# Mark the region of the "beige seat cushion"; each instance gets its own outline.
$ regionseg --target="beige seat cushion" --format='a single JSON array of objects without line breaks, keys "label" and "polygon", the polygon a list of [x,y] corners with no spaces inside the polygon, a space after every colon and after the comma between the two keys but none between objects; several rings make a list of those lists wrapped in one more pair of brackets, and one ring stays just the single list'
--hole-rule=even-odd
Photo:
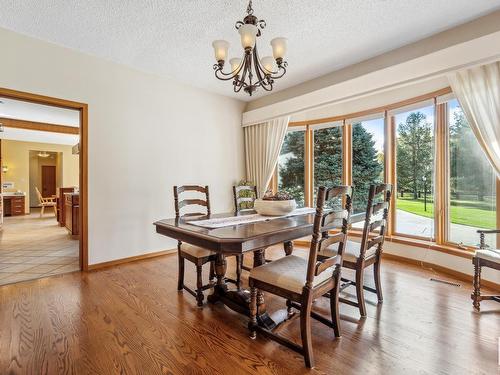
[{"label": "beige seat cushion", "polygon": [[[346,247],[345,246],[343,260],[351,262],[357,262],[360,255],[360,243],[355,242],[347,240]],[[338,243],[336,243],[326,248],[319,253],[325,256],[331,257],[337,255]],[[376,254],[376,246],[375,246],[365,252],[365,260]]]},{"label": "beige seat cushion", "polygon": [[[257,280],[300,294],[302,293],[302,289],[306,282],[308,260],[294,255],[290,255],[252,269],[250,272],[250,278]],[[314,278],[313,286],[317,286],[332,277],[334,267],[331,267]]]},{"label": "beige seat cushion", "polygon": [[498,249],[481,249],[483,250],[478,250],[475,252],[475,256],[479,258],[483,259],[497,263],[500,263],[500,250]]},{"label": "beige seat cushion", "polygon": [[193,257],[200,258],[206,257],[215,254],[215,252],[193,245],[186,243],[182,243],[181,246],[181,251],[190,255]]}]

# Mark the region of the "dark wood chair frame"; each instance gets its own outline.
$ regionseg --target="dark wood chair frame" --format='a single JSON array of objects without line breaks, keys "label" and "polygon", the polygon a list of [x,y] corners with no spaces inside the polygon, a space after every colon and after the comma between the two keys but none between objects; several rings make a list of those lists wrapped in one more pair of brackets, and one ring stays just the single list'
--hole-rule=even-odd
[{"label": "dark wood chair frame", "polygon": [[[360,253],[356,262],[347,261],[344,257],[342,266],[349,269],[355,270],[355,281],[344,278],[342,278],[343,283],[340,288],[340,292],[350,286],[356,286],[357,303],[346,298],[340,298],[340,302],[358,307],[362,317],[366,316],[366,306],[364,296],[364,290],[377,294],[378,303],[383,302],[383,297],[380,278],[381,263],[381,259],[385,237],[388,217],[392,192],[392,185],[388,184],[372,184],[370,186],[366,211],[364,217],[364,226],[360,246]],[[374,277],[375,289],[364,285],[364,269],[372,265],[374,268]],[[371,256],[365,259],[365,253],[376,245],[376,252]],[[380,214],[382,211],[382,217],[377,220],[373,221],[372,218]],[[378,228],[378,233],[373,232]]]},{"label": "dark wood chair frame", "polygon": [[[233,197],[235,206],[235,210],[236,214],[247,211],[253,211],[253,207],[251,208],[241,208],[241,204],[245,202],[251,202],[253,203],[258,196],[257,186],[240,185],[238,186],[233,186]],[[237,275],[241,275],[241,270],[251,271],[252,267],[245,266],[243,263],[243,255],[237,256]],[[282,245],[284,245],[285,254],[288,255],[292,254],[293,250],[293,242],[286,242]],[[242,191],[251,191],[253,196],[251,197],[241,197],[239,193]],[[272,261],[269,258],[264,260],[268,263]]]},{"label": "dark wood chair frame", "polygon": [[[215,254],[204,257],[194,257],[190,254],[182,250],[182,242],[178,240],[178,287],[178,291],[185,290],[195,297],[199,307],[203,306],[204,294],[202,292],[214,286],[213,280],[215,276],[214,267],[214,263],[216,258]],[[186,185],[173,187],[175,211],[176,219],[184,218],[192,216],[199,216],[210,215],[211,211],[210,209],[209,186]],[[184,284],[185,262],[186,259],[191,262],[196,266],[197,278],[196,289],[193,290]],[[190,191],[193,191],[205,194],[205,199],[187,199],[179,201],[180,194]],[[190,206],[201,206],[206,208],[206,213],[187,213],[180,216],[180,209]],[[202,273],[202,269],[203,265],[210,262],[210,270],[209,283],[203,286]]]},{"label": "dark wood chair frame", "polygon": [[[250,290],[250,318],[249,322],[250,338],[255,339],[257,331],[285,346],[303,355],[306,367],[313,367],[314,363],[311,336],[311,317],[312,317],[333,329],[336,337],[340,337],[340,323],[338,294],[341,280],[341,269],[343,249],[346,241],[351,211],[352,195],[352,188],[348,186],[339,186],[331,188],[319,187],[317,197],[317,204],[307,270],[306,282],[300,294],[255,279],[249,278]],[[257,324],[258,305],[263,301],[258,301],[258,290],[272,293],[286,299],[289,319],[293,316],[293,308],[300,310],[300,321],[302,342],[301,346]],[[312,310],[312,301],[330,292],[331,321]],[[339,253],[332,258],[318,259],[318,251],[339,242]],[[331,278],[319,285],[313,286],[314,277],[319,275],[331,267],[335,267]],[[325,201],[341,198],[343,206],[340,210],[324,210]],[[321,235],[326,231],[340,227],[341,231],[337,234],[327,237]]]},{"label": "dark wood chair frame", "polygon": [[[498,270],[500,270],[500,264],[492,261],[474,256],[472,260],[474,267],[473,287],[473,291],[471,295],[471,299],[473,300],[473,306],[476,311],[480,312],[480,302],[483,300],[493,300],[500,303],[500,295],[481,295],[481,268],[486,267]],[[480,230],[476,231],[480,234],[480,244],[479,249],[487,249],[485,242],[485,234],[500,234],[500,229],[496,229],[494,230]]]}]

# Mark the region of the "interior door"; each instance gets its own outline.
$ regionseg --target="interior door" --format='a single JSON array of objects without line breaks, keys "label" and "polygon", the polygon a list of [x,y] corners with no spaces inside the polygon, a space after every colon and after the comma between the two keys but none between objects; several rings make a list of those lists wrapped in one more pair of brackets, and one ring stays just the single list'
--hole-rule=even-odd
[{"label": "interior door", "polygon": [[50,197],[56,195],[56,166],[42,166],[42,189],[41,193],[43,197]]}]

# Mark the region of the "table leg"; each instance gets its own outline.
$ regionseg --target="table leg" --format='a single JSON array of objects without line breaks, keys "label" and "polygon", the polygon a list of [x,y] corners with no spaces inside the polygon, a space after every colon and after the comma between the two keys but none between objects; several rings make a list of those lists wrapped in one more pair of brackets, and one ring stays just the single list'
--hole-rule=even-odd
[{"label": "table leg", "polygon": [[288,242],[284,242],[284,247],[285,255],[288,256],[292,254],[293,250],[293,242],[291,241],[286,241]]},{"label": "table leg", "polygon": [[209,303],[214,303],[221,302],[233,310],[246,315],[249,316],[249,306],[250,294],[248,290],[228,290],[227,284],[224,279],[227,267],[227,262],[224,254],[218,253],[216,257],[215,266],[215,270],[217,278],[217,282],[211,295],[209,295],[207,299]]},{"label": "table leg", "polygon": [[[265,303],[264,294],[261,290],[257,290],[257,321],[259,325],[267,329],[271,330],[277,327],[277,326],[288,318],[288,313],[286,309],[281,309],[275,312],[271,316],[267,311]],[[257,267],[261,265],[265,264],[264,248],[254,251],[254,267]]]},{"label": "table leg", "polygon": [[[224,255],[219,253],[216,258],[215,265],[215,270],[217,278],[217,282],[212,293],[207,299],[209,303],[214,303],[221,302],[231,309],[247,316],[250,316],[250,293],[247,289],[233,290],[229,290],[225,282],[224,278],[226,271],[227,263]],[[258,290],[257,295],[258,314],[257,318],[258,324],[268,329],[272,329],[288,318],[287,309],[280,310],[270,315],[267,311],[264,298],[264,293]],[[254,267],[265,264],[264,249],[254,250]]]}]

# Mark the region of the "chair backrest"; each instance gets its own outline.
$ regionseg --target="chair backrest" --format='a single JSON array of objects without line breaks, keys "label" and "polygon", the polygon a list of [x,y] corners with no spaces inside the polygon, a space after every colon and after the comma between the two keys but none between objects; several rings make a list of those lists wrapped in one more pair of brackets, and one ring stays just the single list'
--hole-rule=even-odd
[{"label": "chair backrest", "polygon": [[42,204],[44,201],[43,197],[38,188],[35,185],[35,190],[40,204]]},{"label": "chair backrest", "polygon": [[[342,262],[343,251],[345,246],[352,208],[352,186],[339,186],[328,188],[322,186],[318,188],[317,196],[316,211],[314,222],[313,232],[309,257],[306,281],[306,286],[311,288],[314,278],[331,267],[337,264],[340,266]],[[338,242],[338,255],[326,259],[318,260],[318,253],[325,248]],[[342,228],[339,233],[329,236],[324,235],[328,230]],[[324,210],[325,204],[328,204],[331,208]]]},{"label": "chair backrest", "polygon": [[[374,184],[370,185],[367,204],[364,226],[361,243],[360,254],[359,260],[363,261],[366,251],[377,245],[377,253],[381,251],[385,237],[387,225],[387,220],[389,211],[392,192],[393,188],[391,184]],[[378,232],[373,235],[376,229],[379,229]]]},{"label": "chair backrest", "polygon": [[239,186],[233,186],[233,195],[236,213],[247,210],[253,210],[254,202],[257,197],[257,186],[252,186],[241,185]]},{"label": "chair backrest", "polygon": [[[186,185],[181,186],[173,186],[174,198],[175,210],[176,218],[183,216],[187,216],[210,215],[211,211],[210,211],[209,188],[208,186]],[[194,205],[206,207],[206,213],[187,213],[183,215],[180,215],[180,210],[185,207],[190,206],[196,206]],[[198,192],[205,195],[205,199],[194,198],[179,200],[179,196],[183,193],[189,191]]]}]

